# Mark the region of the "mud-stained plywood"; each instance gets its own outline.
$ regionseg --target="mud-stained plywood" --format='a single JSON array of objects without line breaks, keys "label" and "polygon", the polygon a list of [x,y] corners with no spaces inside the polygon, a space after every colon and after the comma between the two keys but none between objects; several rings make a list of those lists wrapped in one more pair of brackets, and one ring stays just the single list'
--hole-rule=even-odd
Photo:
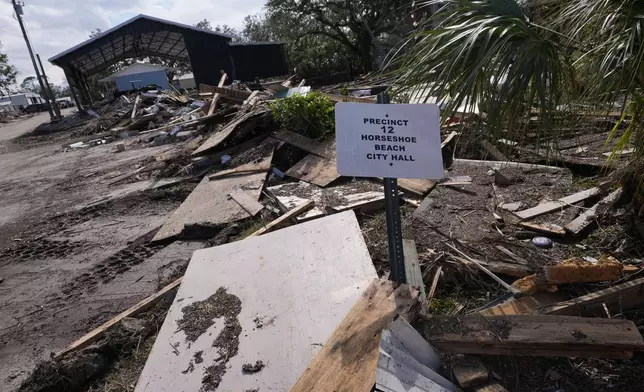
[{"label": "mud-stained plywood", "polygon": [[330,158],[324,158],[319,155],[311,153],[297,163],[286,172],[287,175],[319,186],[325,187],[340,177],[340,175],[337,171],[336,153],[335,146],[335,140],[330,140],[324,143],[320,152]]},{"label": "mud-stained plywood", "polygon": [[[183,283],[160,331],[137,385],[136,392],[200,391],[206,369],[223,364],[217,391],[287,391],[292,387],[372,280],[377,276],[354,213],[347,211],[259,236],[216,247],[196,251],[185,274]],[[219,293],[234,305],[235,312],[215,319],[208,328],[180,330],[180,325],[185,326],[184,310],[189,310],[218,294],[220,288],[226,289],[226,295]],[[262,361],[266,366],[260,371],[252,374],[242,372],[242,366]],[[218,338],[223,330],[233,344],[222,350],[222,340]],[[213,314],[192,311],[192,319]],[[199,364],[194,358],[199,351]]]}]

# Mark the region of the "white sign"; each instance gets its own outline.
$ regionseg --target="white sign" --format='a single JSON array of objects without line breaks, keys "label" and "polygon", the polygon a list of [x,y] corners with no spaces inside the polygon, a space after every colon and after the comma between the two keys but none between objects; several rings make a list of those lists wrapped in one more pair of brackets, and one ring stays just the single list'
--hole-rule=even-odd
[{"label": "white sign", "polygon": [[399,178],[440,179],[444,174],[441,149],[439,107],[434,104],[379,104],[341,103],[335,105],[336,127],[337,172],[344,176]]}]

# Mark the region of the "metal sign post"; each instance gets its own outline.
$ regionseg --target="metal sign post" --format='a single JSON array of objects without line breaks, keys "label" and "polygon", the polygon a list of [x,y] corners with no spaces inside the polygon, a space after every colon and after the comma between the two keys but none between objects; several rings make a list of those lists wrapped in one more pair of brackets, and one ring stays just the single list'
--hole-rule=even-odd
[{"label": "metal sign post", "polygon": [[[404,256],[402,242],[402,231],[400,214],[399,195],[398,187],[396,178],[384,178],[385,201],[388,237],[388,246],[389,262],[391,274],[391,279],[399,283],[406,283],[406,277],[404,263]],[[390,97],[386,91],[377,95],[377,104],[390,104]]]}]

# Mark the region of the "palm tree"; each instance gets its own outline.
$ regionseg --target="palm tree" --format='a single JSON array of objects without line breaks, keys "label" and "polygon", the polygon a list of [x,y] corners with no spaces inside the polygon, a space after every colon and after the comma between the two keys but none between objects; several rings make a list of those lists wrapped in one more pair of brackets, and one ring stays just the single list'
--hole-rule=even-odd
[{"label": "palm tree", "polygon": [[487,113],[486,126],[488,132],[522,133],[527,129],[530,117],[538,114],[537,130],[541,136],[556,140],[555,127],[572,118],[568,115],[585,109],[606,112],[622,109],[622,117],[615,128],[628,124],[618,143],[618,149],[631,141],[637,148],[636,158],[644,157],[644,136],[642,121],[644,105],[643,75],[644,57],[644,0],[427,0],[416,3],[420,9],[440,6],[439,11],[423,21],[392,59],[398,67],[398,84],[405,92],[422,87],[431,96],[440,97],[446,104],[443,114],[450,117],[459,106],[476,103]]}]

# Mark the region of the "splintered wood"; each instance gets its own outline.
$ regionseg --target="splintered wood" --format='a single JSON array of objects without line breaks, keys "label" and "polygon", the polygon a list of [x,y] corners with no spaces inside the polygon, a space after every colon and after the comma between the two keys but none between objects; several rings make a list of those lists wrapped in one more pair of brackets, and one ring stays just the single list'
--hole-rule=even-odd
[{"label": "splintered wood", "polygon": [[313,360],[291,389],[291,392],[328,391],[365,392],[371,391],[376,382],[376,369],[378,364],[380,336],[382,331],[397,314],[408,319],[413,319],[419,310],[418,292],[411,290],[406,284],[395,288],[393,281],[377,280],[371,283],[343,320],[337,327],[318,355]]},{"label": "splintered wood", "polygon": [[586,318],[559,316],[488,316],[474,315],[461,317],[445,316],[427,318],[421,317],[422,332],[433,347],[446,352],[470,354],[577,357],[590,358],[630,358],[634,351],[644,350],[644,341],[633,321],[595,318],[591,320]]}]

